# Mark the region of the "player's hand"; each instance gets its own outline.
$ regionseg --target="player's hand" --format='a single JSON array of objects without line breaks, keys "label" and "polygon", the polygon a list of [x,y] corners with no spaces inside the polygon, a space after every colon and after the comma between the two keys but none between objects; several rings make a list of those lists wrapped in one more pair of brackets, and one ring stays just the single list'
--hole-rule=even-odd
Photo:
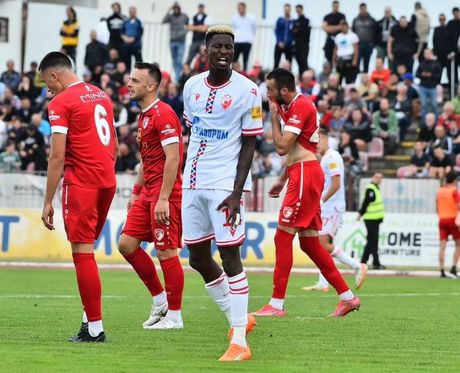
[{"label": "player's hand", "polygon": [[227,221],[235,230],[241,221],[240,212],[241,194],[233,192],[220,203],[216,210],[221,210],[224,208],[228,208],[229,210]]},{"label": "player's hand", "polygon": [[139,197],[139,195],[132,194],[129,199],[128,202],[127,206],[127,210],[128,210],[132,207],[135,202]]},{"label": "player's hand", "polygon": [[271,112],[273,116],[276,116],[278,113],[278,108],[276,104],[271,100],[269,102],[270,113]]},{"label": "player's hand", "polygon": [[170,216],[169,205],[169,200],[159,199],[155,206],[154,213],[154,214],[157,224],[164,224],[168,225],[169,223]]},{"label": "player's hand", "polygon": [[268,193],[269,197],[272,198],[278,198],[286,182],[287,181],[277,180],[272,186]]},{"label": "player's hand", "polygon": [[46,228],[50,230],[55,230],[53,218],[54,214],[54,209],[51,202],[45,202],[44,205],[42,213],[41,219]]}]

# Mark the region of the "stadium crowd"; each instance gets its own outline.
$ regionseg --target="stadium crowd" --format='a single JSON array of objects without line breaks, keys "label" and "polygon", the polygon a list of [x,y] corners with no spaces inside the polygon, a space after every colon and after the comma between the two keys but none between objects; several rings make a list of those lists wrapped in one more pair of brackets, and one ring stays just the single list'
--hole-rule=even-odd
[{"label": "stadium crowd", "polygon": [[[298,92],[311,98],[317,106],[321,125],[329,129],[331,145],[341,153],[347,166],[348,176],[366,171],[368,154],[380,148],[384,155],[395,154],[408,133],[417,133],[410,165],[401,170],[400,176],[441,177],[451,168],[460,166],[460,86],[453,97],[448,97],[446,86],[441,85],[442,73],[446,70],[448,80],[458,87],[458,69],[460,62],[460,9],[452,8],[452,19],[442,13],[429,41],[431,17],[419,2],[415,3],[414,14],[409,18],[401,15],[397,20],[388,6],[379,21],[370,15],[365,3],[360,4],[357,16],[349,21],[340,11],[338,1],[333,1],[331,13],[324,16],[323,29],[327,34],[324,50],[324,64],[321,71],[315,71],[308,66],[311,24],[301,5],[291,6],[286,4],[274,27],[276,42],[273,65],[264,65],[256,61],[250,68],[248,61],[257,30],[257,19],[249,13],[245,3],[239,3],[231,22],[236,36],[234,69],[252,79],[265,92],[264,75],[275,66],[291,69],[291,62],[298,81]],[[69,7],[60,32],[62,39],[61,50],[74,60],[77,53],[84,53],[85,71],[81,74],[84,81],[101,87],[114,101],[116,127],[120,144],[116,172],[135,173],[139,160],[136,137],[137,125],[136,119],[140,112],[137,103],[130,99],[126,85],[133,61],[142,59],[142,45],[143,25],[133,5],[124,16],[120,4],[114,2],[111,13],[90,31],[90,42],[83,48],[78,44],[80,28],[76,11]],[[50,132],[47,107],[51,97],[41,81],[36,62],[32,62],[28,71],[18,72],[14,61],[10,60],[0,78],[0,172],[23,170],[31,172],[46,171]],[[192,75],[208,70],[208,63],[204,44],[204,35],[212,20],[203,4],[198,5],[196,14],[189,18],[176,1],[169,9],[162,22],[170,27],[170,50],[173,63],[173,72],[164,71],[159,93],[161,99],[172,107],[182,121],[183,102],[182,91],[185,83]],[[253,176],[279,175],[283,168],[283,158],[276,153],[273,142],[268,102],[264,100],[263,111],[265,134],[259,139],[252,169]],[[192,32],[192,41],[186,54],[185,41],[188,32]],[[189,130],[183,121],[184,140],[186,145]],[[375,49],[375,63],[369,63]]]}]

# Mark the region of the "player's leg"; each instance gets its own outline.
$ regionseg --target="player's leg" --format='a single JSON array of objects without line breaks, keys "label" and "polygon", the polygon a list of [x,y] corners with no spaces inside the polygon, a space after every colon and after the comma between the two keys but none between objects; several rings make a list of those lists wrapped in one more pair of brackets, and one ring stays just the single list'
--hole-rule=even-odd
[{"label": "player's leg", "polygon": [[454,219],[452,222],[452,235],[455,242],[455,250],[453,255],[453,259],[452,266],[450,272],[451,275],[456,277],[457,278],[458,276],[456,267],[460,256],[460,231],[456,224]]},{"label": "player's leg", "polygon": [[[320,244],[332,255],[334,250],[334,246],[332,243],[332,237],[327,234],[323,234],[326,230],[327,225],[329,224],[329,220],[324,219],[324,216],[322,220],[323,222],[323,228],[319,236]],[[318,291],[327,292],[329,289],[329,283],[321,272],[319,272],[318,282],[310,286],[305,287],[301,288],[306,291]]]},{"label": "player's leg", "polygon": [[445,253],[447,242],[447,241],[448,240],[444,239],[440,241],[439,258],[439,265],[441,276],[442,278],[447,277],[444,270],[445,260]]}]

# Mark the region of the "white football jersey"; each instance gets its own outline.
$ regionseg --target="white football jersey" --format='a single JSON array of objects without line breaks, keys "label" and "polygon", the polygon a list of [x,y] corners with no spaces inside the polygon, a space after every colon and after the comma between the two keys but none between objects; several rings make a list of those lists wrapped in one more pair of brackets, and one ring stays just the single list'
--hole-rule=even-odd
[{"label": "white football jersey", "polygon": [[321,159],[321,164],[325,177],[325,182],[322,197],[326,194],[331,185],[332,177],[339,175],[340,181],[340,187],[332,197],[321,206],[322,214],[325,215],[331,214],[335,211],[344,212],[346,207],[344,181],[344,164],[341,155],[336,151],[332,149],[328,149],[328,150]]},{"label": "white football jersey", "polygon": [[[257,136],[263,134],[261,96],[257,85],[239,73],[233,71],[229,81],[218,87],[211,86],[207,81],[208,71],[190,78],[185,85],[183,94],[184,100],[184,117],[191,131],[187,154],[187,159],[183,177],[183,189],[217,189],[233,191],[237,171],[237,167],[242,141],[241,136]],[[245,191],[251,191],[251,177],[250,171],[244,186]]]}]

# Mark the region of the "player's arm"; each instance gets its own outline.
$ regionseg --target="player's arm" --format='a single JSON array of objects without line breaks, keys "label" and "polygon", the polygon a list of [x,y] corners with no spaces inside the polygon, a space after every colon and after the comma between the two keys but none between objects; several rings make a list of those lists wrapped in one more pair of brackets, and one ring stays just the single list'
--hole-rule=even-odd
[{"label": "player's arm", "polygon": [[285,168],[275,183],[273,184],[268,193],[269,197],[274,198],[278,198],[285,184],[289,178],[289,175],[287,171],[287,168]]},{"label": "player's arm", "polygon": [[144,177],[143,164],[142,159],[139,164],[139,168],[135,184],[134,185],[132,190],[131,195],[128,201],[127,208],[129,210],[137,199],[141,193],[144,183]]},{"label": "player's arm", "polygon": [[61,133],[53,133],[51,136],[51,144],[49,160],[48,159],[47,181],[44,205],[41,218],[46,228],[50,230],[55,230],[53,218],[54,214],[54,209],[52,205],[52,201],[56,192],[58,185],[63,173],[64,167],[66,143],[66,135]]},{"label": "player's arm", "polygon": [[331,177],[331,184],[329,188],[326,193],[322,199],[323,204],[325,202],[326,202],[339,190],[340,186],[340,175],[335,175]]},{"label": "player's arm", "polygon": [[169,197],[175,184],[180,163],[180,152],[179,143],[177,142],[163,146],[163,150],[166,158],[163,173],[163,179],[158,201],[157,201],[154,212],[157,223],[166,224],[169,222],[170,215],[169,208]]},{"label": "player's arm", "polygon": [[297,139],[298,135],[290,131],[285,131],[284,134],[281,130],[281,125],[278,113],[279,113],[277,105],[272,101],[270,101],[270,110],[272,113],[272,129],[273,139],[275,146],[276,151],[279,155],[283,156],[287,154]]}]

